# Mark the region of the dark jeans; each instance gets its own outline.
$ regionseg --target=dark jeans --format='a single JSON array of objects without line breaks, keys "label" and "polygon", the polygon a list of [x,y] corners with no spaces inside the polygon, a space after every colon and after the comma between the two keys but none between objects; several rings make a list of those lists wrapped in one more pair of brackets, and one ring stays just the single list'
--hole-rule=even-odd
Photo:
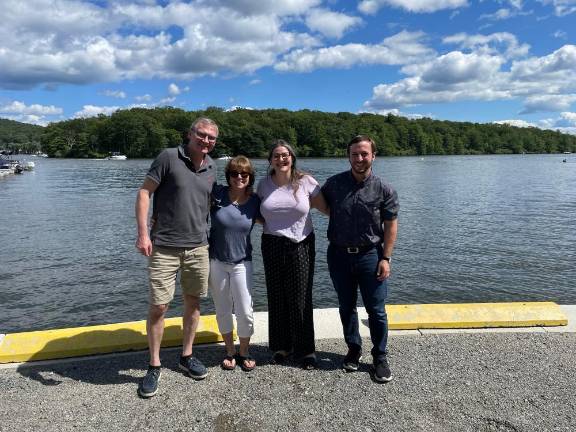
[{"label": "dark jeans", "polygon": [[373,345],[371,352],[374,359],[379,359],[386,357],[387,349],[388,327],[387,315],[385,309],[385,302],[387,295],[387,281],[377,281],[377,267],[380,258],[376,248],[356,254],[349,254],[346,250],[329,244],[327,255],[327,259],[330,275],[339,300],[339,309],[345,341],[350,349],[361,349],[362,342],[359,332],[359,326],[357,310],[358,287],[369,318],[368,320],[371,338]]}]

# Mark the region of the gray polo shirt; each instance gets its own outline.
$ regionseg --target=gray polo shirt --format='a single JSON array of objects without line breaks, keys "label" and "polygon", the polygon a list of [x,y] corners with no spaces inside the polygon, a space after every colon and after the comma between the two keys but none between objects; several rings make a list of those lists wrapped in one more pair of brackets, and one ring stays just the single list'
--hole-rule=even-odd
[{"label": "gray polo shirt", "polygon": [[330,209],[330,214],[327,237],[330,243],[339,246],[367,246],[381,244],[383,240],[383,233],[382,223],[386,220],[393,220],[398,217],[399,205],[397,193],[391,186],[373,173],[365,180],[358,183],[349,170],[329,178],[321,189],[323,194]]},{"label": "gray polo shirt", "polygon": [[153,162],[147,176],[159,185],[153,195],[153,217],[155,221],[151,233],[151,238],[154,245],[173,247],[193,248],[207,244],[208,219],[211,191],[216,178],[216,163],[207,155],[201,169],[196,171],[192,162],[187,156],[183,146],[178,147],[165,149]]}]

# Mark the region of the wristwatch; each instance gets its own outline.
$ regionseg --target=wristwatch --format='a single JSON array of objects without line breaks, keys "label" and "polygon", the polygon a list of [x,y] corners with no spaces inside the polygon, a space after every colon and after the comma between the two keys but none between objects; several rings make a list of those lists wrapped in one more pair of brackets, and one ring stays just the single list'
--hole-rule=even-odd
[{"label": "wristwatch", "polygon": [[383,256],[382,259],[388,261],[386,262],[391,263],[391,259],[393,258],[387,256]]}]

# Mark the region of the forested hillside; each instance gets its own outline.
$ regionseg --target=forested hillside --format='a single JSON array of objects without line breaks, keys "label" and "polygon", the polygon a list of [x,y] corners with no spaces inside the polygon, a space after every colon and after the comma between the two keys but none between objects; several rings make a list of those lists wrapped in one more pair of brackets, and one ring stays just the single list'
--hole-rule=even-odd
[{"label": "forested hillside", "polygon": [[43,131],[43,127],[0,118],[0,150],[6,150],[10,152],[29,153],[33,153],[40,150],[40,137]]},{"label": "forested hillside", "polygon": [[132,158],[147,158],[156,156],[163,148],[175,146],[181,143],[192,121],[199,116],[208,116],[220,125],[220,138],[214,152],[214,156],[244,154],[251,157],[264,157],[273,138],[282,138],[294,146],[300,156],[321,157],[344,156],[347,142],[356,134],[367,134],[375,139],[379,155],[483,154],[576,152],[576,136],[534,128],[520,128],[507,125],[441,121],[426,118],[413,120],[393,115],[334,113],[305,110],[295,112],[281,109],[256,110],[240,109],[229,111],[217,108],[191,112],[169,107],[150,109],[137,108],[118,111],[108,116],[69,120],[51,124],[44,129],[40,138],[43,151],[54,157],[101,157],[113,152],[121,152]]}]

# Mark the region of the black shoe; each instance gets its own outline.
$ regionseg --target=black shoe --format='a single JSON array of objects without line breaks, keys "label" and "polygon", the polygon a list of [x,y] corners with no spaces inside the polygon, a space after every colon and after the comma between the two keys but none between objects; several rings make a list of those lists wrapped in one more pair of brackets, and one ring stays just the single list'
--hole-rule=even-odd
[{"label": "black shoe", "polygon": [[138,388],[138,393],[141,397],[148,398],[154,396],[157,392],[158,388],[158,384],[160,380],[161,376],[161,369],[159,368],[149,367],[146,376],[142,380]]},{"label": "black shoe", "polygon": [[386,358],[382,358],[374,361],[373,367],[374,373],[374,380],[381,382],[388,382],[392,380],[392,376],[390,368],[388,362]]},{"label": "black shoe", "polygon": [[307,370],[313,370],[317,368],[317,362],[316,358],[314,354],[311,355],[303,357],[300,361],[300,365],[302,369]]},{"label": "black shoe", "polygon": [[275,364],[280,365],[285,363],[290,355],[291,355],[291,352],[284,351],[280,350],[281,351],[276,351],[273,355],[270,361],[270,364]]},{"label": "black shoe", "polygon": [[357,371],[359,368],[359,363],[362,358],[362,350],[349,349],[342,363],[342,368],[348,371]]},{"label": "black shoe", "polygon": [[205,378],[208,374],[207,370],[200,360],[192,356],[187,357],[180,357],[179,368],[187,372],[189,376],[196,380],[201,380]]}]

